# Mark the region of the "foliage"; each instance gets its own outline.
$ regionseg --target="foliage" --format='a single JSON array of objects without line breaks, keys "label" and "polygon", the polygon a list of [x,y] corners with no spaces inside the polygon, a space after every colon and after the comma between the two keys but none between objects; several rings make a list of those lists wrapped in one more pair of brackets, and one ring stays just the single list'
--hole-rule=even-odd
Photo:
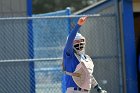
[{"label": "foliage", "polygon": [[33,5],[33,14],[44,13],[52,12],[60,10],[63,10],[67,8],[68,7],[70,7],[72,11],[73,12],[77,11],[87,6],[88,6],[93,3],[93,0],[34,0],[32,1]]}]

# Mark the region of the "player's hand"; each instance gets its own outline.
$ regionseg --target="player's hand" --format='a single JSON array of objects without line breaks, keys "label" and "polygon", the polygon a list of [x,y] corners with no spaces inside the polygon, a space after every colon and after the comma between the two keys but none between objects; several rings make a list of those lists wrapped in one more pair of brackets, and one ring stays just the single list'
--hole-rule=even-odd
[{"label": "player's hand", "polygon": [[86,21],[87,19],[87,16],[86,16],[79,18],[78,23],[81,27]]},{"label": "player's hand", "polygon": [[80,77],[82,75],[79,73],[72,73],[72,76]]}]

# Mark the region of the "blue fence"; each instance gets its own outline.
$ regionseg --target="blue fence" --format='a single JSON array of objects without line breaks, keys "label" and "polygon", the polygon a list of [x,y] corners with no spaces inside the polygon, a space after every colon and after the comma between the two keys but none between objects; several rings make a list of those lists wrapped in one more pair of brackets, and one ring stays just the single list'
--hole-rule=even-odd
[{"label": "blue fence", "polygon": [[[43,19],[39,19],[33,20],[34,42],[34,57],[35,59],[40,58],[54,58],[54,60],[47,61],[41,62],[36,62],[35,64],[36,82],[36,89],[37,93],[39,90],[40,92],[44,90],[45,91],[47,91],[47,93],[56,93],[54,92],[60,93],[62,92],[64,88],[63,87],[61,84],[63,83],[63,74],[61,70],[61,64],[62,60],[57,60],[57,58],[60,59],[62,58],[62,53],[65,40],[69,30],[69,18],[61,18],[61,22],[59,18],[52,18],[45,20],[47,19],[41,20]],[[61,16],[68,15],[70,14],[70,10],[68,7],[68,9],[55,12],[51,13],[42,14],[32,15],[35,17],[55,16]],[[43,80],[48,80],[48,79],[52,82],[40,82],[43,78]],[[54,88],[55,85],[53,84],[57,84],[56,89],[52,89],[50,88]],[[41,75],[39,74],[43,74],[42,77],[38,78]],[[43,84],[46,86],[45,88],[43,85]]]}]

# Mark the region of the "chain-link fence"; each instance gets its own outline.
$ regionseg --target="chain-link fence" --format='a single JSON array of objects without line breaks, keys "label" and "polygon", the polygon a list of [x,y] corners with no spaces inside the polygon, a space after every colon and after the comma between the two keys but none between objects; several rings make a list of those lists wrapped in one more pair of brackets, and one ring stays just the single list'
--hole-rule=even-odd
[{"label": "chain-link fence", "polygon": [[[64,84],[63,74],[61,70],[61,66],[63,50],[67,36],[72,27],[71,23],[75,23],[81,15],[73,16],[42,16],[11,18],[1,18],[0,21],[0,79],[0,93],[61,93],[64,91],[64,87],[63,82]],[[116,19],[115,15],[111,14],[105,15],[89,15],[87,22],[80,28],[80,32],[86,37],[87,44],[86,45],[86,53],[90,55],[94,62],[95,66],[95,70],[94,75],[97,80],[102,87],[106,89],[110,93],[119,93],[121,88],[120,85],[121,85],[120,60],[120,54],[119,49],[120,51],[119,38],[118,33],[116,29]],[[93,89],[91,93],[95,92]]]}]

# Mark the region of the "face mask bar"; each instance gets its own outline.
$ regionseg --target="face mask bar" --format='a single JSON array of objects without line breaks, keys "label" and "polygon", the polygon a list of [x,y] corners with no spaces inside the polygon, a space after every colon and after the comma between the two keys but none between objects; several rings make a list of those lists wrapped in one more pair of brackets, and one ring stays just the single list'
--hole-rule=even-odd
[{"label": "face mask bar", "polygon": [[81,40],[75,40],[74,47],[76,50],[83,50],[85,46],[85,44],[84,39],[79,39]]}]

